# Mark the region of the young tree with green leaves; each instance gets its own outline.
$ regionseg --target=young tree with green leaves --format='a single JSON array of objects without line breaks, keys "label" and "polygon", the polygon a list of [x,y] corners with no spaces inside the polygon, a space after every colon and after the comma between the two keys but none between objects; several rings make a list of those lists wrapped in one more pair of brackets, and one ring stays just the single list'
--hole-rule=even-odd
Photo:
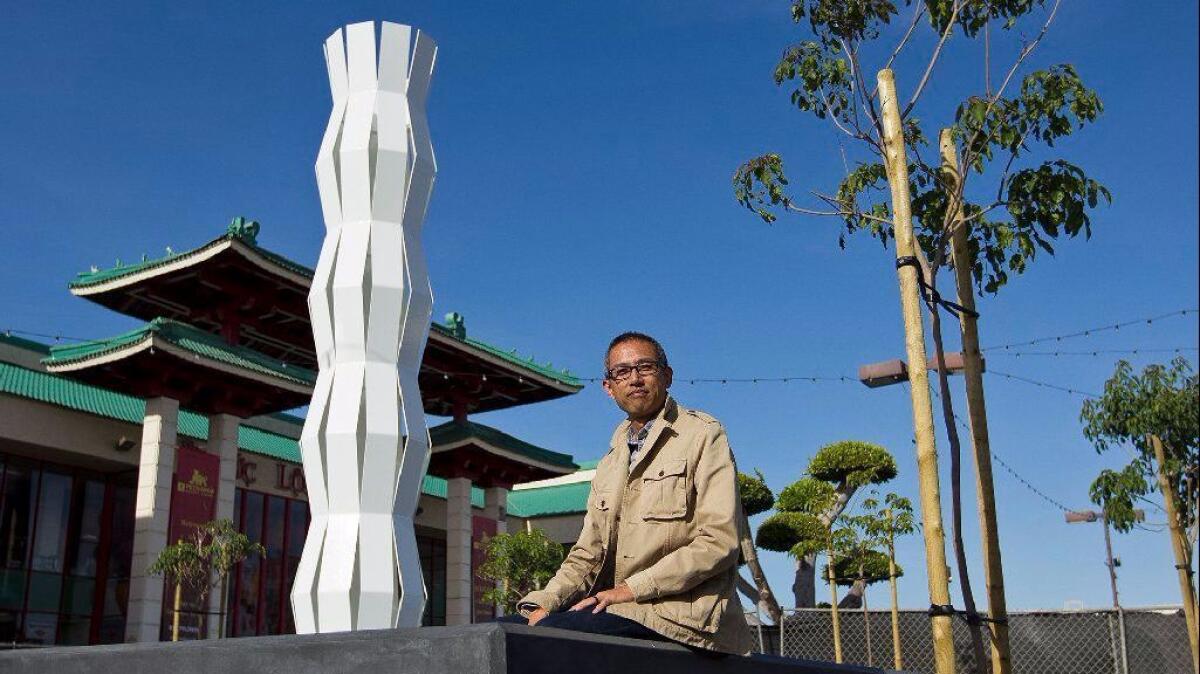
[{"label": "young tree with green leaves", "polygon": [[516,613],[516,603],[529,592],[542,588],[554,575],[563,561],[564,553],[562,546],[547,536],[543,530],[534,528],[527,531],[497,534],[484,544],[485,561],[478,571],[480,577],[493,582],[494,586],[483,594],[484,600],[503,609],[506,614]]},{"label": "young tree with green leaves", "polygon": [[[743,535],[750,540],[743,541],[743,548],[752,547],[754,543],[750,532],[749,517],[768,511],[774,506],[775,497],[765,482],[765,477],[756,468],[754,476],[738,472],[738,485],[743,514],[742,530]],[[782,619],[782,611],[762,569],[756,554],[747,554],[743,552],[743,560],[754,582],[748,581],[739,574],[737,578],[737,585],[740,592],[755,603],[761,613],[765,613],[775,625],[779,625]]]},{"label": "young tree with green leaves", "polygon": [[224,602],[224,588],[231,570],[251,554],[265,555],[267,550],[259,543],[251,542],[245,534],[239,533],[230,519],[219,519],[202,524],[194,530],[190,538],[165,547],[147,570],[151,575],[163,575],[174,582],[174,595],[172,641],[178,641],[180,615],[183,587],[197,591],[202,603],[214,585],[220,584],[222,608],[217,617],[219,636],[223,630]]},{"label": "young tree with green leaves", "polygon": [[863,515],[856,522],[872,549],[885,550],[886,576],[889,581],[891,598],[891,620],[894,662],[895,669],[899,670],[903,668],[903,661],[900,642],[897,588],[896,579],[904,573],[896,561],[895,541],[898,536],[912,535],[917,529],[911,501],[894,493],[887,493],[881,503],[873,492],[862,504]]},{"label": "young tree with green leaves", "polygon": [[1197,532],[1200,527],[1200,388],[1197,377],[1186,359],[1178,357],[1168,365],[1149,365],[1138,376],[1127,361],[1119,361],[1114,374],[1106,383],[1102,397],[1084,402],[1081,414],[1085,435],[1100,453],[1117,446],[1132,446],[1136,451],[1132,460],[1121,470],[1104,469],[1090,487],[1092,501],[1101,506],[1108,521],[1119,532],[1129,532],[1137,525],[1135,506],[1137,501],[1144,500],[1157,488],[1163,501],[1190,642],[1194,668],[1200,668],[1200,646],[1197,633],[1197,597],[1193,580]]},{"label": "young tree with green leaves", "polygon": [[[733,179],[736,200],[770,223],[782,212],[836,217],[843,224],[837,242],[844,247],[850,234],[865,232],[885,245],[896,239],[898,206],[888,200],[891,183],[903,182],[905,226],[909,209],[915,232],[918,278],[931,312],[937,363],[943,361],[937,272],[948,266],[964,271],[958,282],[959,303],[973,307],[971,280],[979,293],[995,293],[1015,274],[1022,274],[1040,251],[1053,256],[1056,241],[1091,234],[1090,211],[1111,198],[1108,191],[1077,166],[1062,158],[1046,157],[1045,149],[1096,119],[1102,110],[1099,97],[1084,85],[1073,65],[1061,64],[1019,75],[1055,18],[1060,0],[930,0],[910,2],[911,20],[892,26],[901,11],[891,0],[793,0],[792,20],[807,24],[813,38],[786,49],[774,73],[776,84],[791,88],[791,101],[798,109],[830,122],[849,147],[843,146],[844,177],[834,190],[812,190],[813,208],[790,196],[782,156],[772,152],[749,160],[736,171]],[[995,622],[993,668],[997,674],[1009,674],[1003,593],[981,385],[976,378],[969,396],[988,577],[989,603]],[[924,25],[934,43],[931,54],[917,62],[911,81],[918,82],[898,116],[903,141],[915,158],[889,175],[880,89],[868,87],[863,63],[876,62],[887,74]],[[958,485],[959,444],[945,368],[938,368],[942,409],[951,448],[954,543],[967,612],[974,612],[961,537],[961,491]],[[979,51],[961,53],[964,59],[979,58],[979,79],[952,80],[937,69],[952,38],[983,41]],[[994,72],[992,33],[1009,34],[1033,19],[1039,27],[1034,37],[1022,43],[1006,69]],[[927,87],[934,80],[941,91],[962,91],[961,103],[929,112],[918,106]],[[928,137],[918,111],[945,129],[939,135],[944,167],[925,162],[922,153]],[[967,369],[981,369],[971,307],[962,317]],[[949,659],[939,657],[939,670],[948,668]]]},{"label": "young tree with green leaves", "polygon": [[759,548],[791,554],[796,563],[796,573],[793,588],[797,608],[816,606],[815,591],[816,558],[820,553],[827,556],[826,577],[832,587],[835,654],[840,658],[840,622],[835,581],[829,572],[836,570],[836,560],[845,534],[837,533],[837,525],[851,499],[860,488],[870,484],[879,484],[893,479],[897,473],[894,458],[882,446],[860,441],[845,440],[828,444],[819,449],[810,461],[804,477],[785,488],[775,501],[776,512],[761,524],[755,537]]}]

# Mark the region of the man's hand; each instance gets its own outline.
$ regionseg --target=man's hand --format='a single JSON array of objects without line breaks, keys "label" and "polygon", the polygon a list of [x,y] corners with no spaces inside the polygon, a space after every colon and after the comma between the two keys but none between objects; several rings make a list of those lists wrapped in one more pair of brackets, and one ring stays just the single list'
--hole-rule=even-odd
[{"label": "man's hand", "polygon": [[540,607],[530,612],[527,620],[530,627],[535,625],[548,615],[548,612],[543,608]]},{"label": "man's hand", "polygon": [[592,613],[598,613],[604,610],[608,605],[625,603],[634,601],[634,596],[631,590],[625,583],[621,583],[614,589],[602,591],[575,604],[570,610],[574,611],[581,610],[594,606]]}]

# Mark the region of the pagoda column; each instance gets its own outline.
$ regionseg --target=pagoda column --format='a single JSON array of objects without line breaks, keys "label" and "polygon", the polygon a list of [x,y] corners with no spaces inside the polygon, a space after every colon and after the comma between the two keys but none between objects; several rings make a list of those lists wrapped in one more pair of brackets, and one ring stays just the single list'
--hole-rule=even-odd
[{"label": "pagoda column", "polygon": [[484,512],[484,516],[495,521],[497,528],[497,534],[503,533],[507,533],[506,518],[507,520],[507,501],[508,489],[504,487],[496,486],[485,488],[484,493],[485,501]]},{"label": "pagoda column", "polygon": [[[496,535],[507,533],[507,501],[508,489],[500,486],[492,486],[484,488],[484,516],[496,522]],[[504,615],[504,605],[496,606],[497,616]]]},{"label": "pagoda column", "polygon": [[471,546],[472,542],[471,479],[464,477],[447,478],[446,565],[446,625],[470,625],[472,614],[472,602]]},{"label": "pagoda column", "polygon": [[[210,415],[207,450],[220,457],[219,474],[216,495],[215,519],[233,519],[235,499],[238,445],[238,431],[242,418],[233,415],[221,413]],[[213,589],[208,596],[208,623],[207,638],[216,638],[223,633],[220,623],[223,618],[223,612],[226,586],[222,585]]]},{"label": "pagoda column", "polygon": [[157,397],[146,400],[135,506],[135,520],[125,640],[129,642],[159,642],[164,583],[163,577],[148,575],[147,569],[167,544],[172,483],[175,467],[179,404],[177,400],[165,397]]}]

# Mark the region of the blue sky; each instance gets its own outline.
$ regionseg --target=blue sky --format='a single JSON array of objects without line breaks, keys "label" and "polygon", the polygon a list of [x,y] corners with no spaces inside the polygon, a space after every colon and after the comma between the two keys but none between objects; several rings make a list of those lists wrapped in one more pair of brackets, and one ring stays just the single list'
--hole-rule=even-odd
[{"label": "blue sky", "polygon": [[[796,189],[833,189],[843,168],[833,128],[794,110],[770,77],[781,50],[805,34],[790,23],[786,1],[745,0],[736,2],[523,3],[518,7],[479,2],[437,3],[126,3],[101,11],[48,2],[8,4],[0,35],[0,122],[6,151],[0,155],[0,328],[99,338],[133,327],[133,321],[71,297],[64,286],[78,271],[197,245],[219,234],[233,215],[261,221],[261,244],[313,265],[323,232],[312,165],[330,106],[320,42],[338,25],[373,18],[409,23],[429,32],[441,45],[428,111],[440,170],[425,230],[437,314],[462,312],[471,335],[595,377],[607,339],[629,328],[661,337],[678,377],[854,376],[858,364],[902,356],[903,344],[892,252],[863,237],[838,250],[836,222],[792,216],[769,227],[733,202],[729,177],[741,161],[768,150],[783,153]],[[1070,61],[1104,100],[1105,113],[1093,127],[1056,148],[1113,190],[1114,204],[1095,213],[1093,239],[1066,242],[996,296],[979,299],[985,347],[1197,307],[1197,10],[1194,3],[1066,3],[1029,68]],[[916,497],[910,410],[904,386],[870,390],[856,383],[680,384],[675,396],[724,420],[743,469],[760,468],[776,491],[798,477],[816,447],[845,437],[876,441],[895,451],[902,474],[887,489]],[[1060,607],[1070,599],[1101,607],[1109,602],[1101,532],[1096,525],[1075,525],[997,466],[995,482],[1010,608]],[[1079,432],[1082,397],[991,375],[986,379],[993,448],[1029,482],[1070,507],[1087,507],[1087,486],[1098,471],[1127,459],[1121,450],[1098,457]],[[619,415],[596,385],[568,399],[478,417],[529,441],[586,459],[599,456]],[[1115,538],[1126,605],[1179,603],[1167,537],[1157,531]],[[979,46],[954,40],[916,114],[933,129],[982,84]],[[1100,390],[1117,357],[995,357],[990,368],[1086,391]],[[1062,350],[1197,347],[1195,314],[1059,343]],[[900,546],[902,605],[928,605],[920,541],[914,537]],[[977,596],[983,593],[969,460],[965,534]],[[918,38],[898,65],[899,89],[910,92],[931,42]],[[790,561],[769,552],[766,568],[777,593],[788,597]],[[995,63],[1004,63],[1017,35],[999,35]],[[940,437],[944,492],[948,498],[946,442]],[[1170,354],[1132,356],[1138,366]]]}]

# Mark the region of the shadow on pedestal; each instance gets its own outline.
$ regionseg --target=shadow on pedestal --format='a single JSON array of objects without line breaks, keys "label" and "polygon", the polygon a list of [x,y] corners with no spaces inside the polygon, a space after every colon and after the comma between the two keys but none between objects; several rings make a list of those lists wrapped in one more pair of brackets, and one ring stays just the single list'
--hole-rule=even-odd
[{"label": "shadow on pedestal", "polygon": [[87,672],[95,674],[311,674],[403,672],[433,674],[669,674],[878,674],[885,670],[766,656],[741,657],[700,654],[675,644],[591,635],[546,628],[491,623],[457,627],[439,627],[311,635],[295,635],[166,643],[51,648],[0,653],[0,673],[41,674],[52,672]]}]

